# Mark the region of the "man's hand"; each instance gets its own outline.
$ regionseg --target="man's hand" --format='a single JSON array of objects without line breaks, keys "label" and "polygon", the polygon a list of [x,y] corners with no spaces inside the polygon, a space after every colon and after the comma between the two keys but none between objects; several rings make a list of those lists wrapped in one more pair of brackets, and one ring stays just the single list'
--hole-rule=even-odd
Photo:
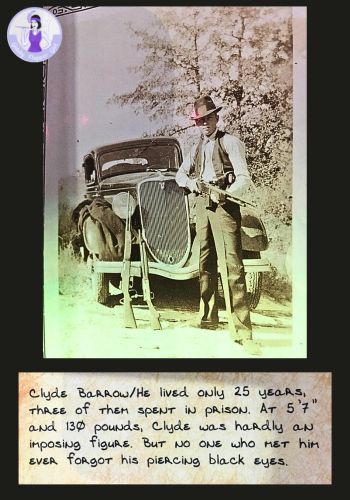
[{"label": "man's hand", "polygon": [[192,193],[199,193],[201,192],[200,187],[200,183],[198,178],[194,179],[189,179],[188,184],[187,182],[188,187]]},{"label": "man's hand", "polygon": [[210,199],[211,197],[212,201],[218,204],[222,204],[226,202],[226,198],[225,195],[212,192],[210,194]]},{"label": "man's hand", "polygon": [[211,192],[210,195],[211,200],[215,203],[218,204],[220,203],[220,195],[219,195],[215,193]]},{"label": "man's hand", "polygon": [[198,192],[201,193],[205,193],[209,195],[211,200],[215,203],[217,204],[221,204],[225,202],[226,198],[224,194],[217,193],[212,190],[211,187],[216,185],[213,184],[204,182],[200,180],[197,181]]}]

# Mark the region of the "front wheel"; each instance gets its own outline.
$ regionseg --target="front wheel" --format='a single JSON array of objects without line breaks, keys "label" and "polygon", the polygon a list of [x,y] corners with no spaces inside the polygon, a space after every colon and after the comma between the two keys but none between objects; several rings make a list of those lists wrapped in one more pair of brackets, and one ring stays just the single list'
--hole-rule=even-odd
[{"label": "front wheel", "polygon": [[245,277],[246,281],[248,301],[249,309],[253,310],[256,308],[260,300],[262,287],[263,276],[261,272],[248,272]]},{"label": "front wheel", "polygon": [[101,304],[106,305],[108,301],[109,295],[109,274],[103,273],[95,272],[94,267],[94,262],[96,259],[96,257],[93,258],[89,257],[88,262],[91,272],[92,289],[93,299],[97,302]]},{"label": "front wheel", "polygon": [[[247,298],[248,306],[250,310],[254,310],[257,306],[259,302],[261,297],[262,285],[262,273],[254,272],[249,272],[245,274],[247,293]],[[218,290],[220,299],[224,300],[224,296],[221,279],[221,277],[219,274],[218,283]]]}]

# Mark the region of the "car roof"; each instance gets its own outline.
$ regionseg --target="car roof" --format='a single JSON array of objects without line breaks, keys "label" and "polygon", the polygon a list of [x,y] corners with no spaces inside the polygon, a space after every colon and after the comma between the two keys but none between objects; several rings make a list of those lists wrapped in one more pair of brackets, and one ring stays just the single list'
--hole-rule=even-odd
[{"label": "car roof", "polygon": [[91,152],[97,154],[104,152],[131,146],[145,146],[149,145],[153,143],[167,145],[176,144],[180,145],[177,139],[172,137],[163,137],[165,136],[160,137],[156,136],[157,137],[139,138],[126,140],[99,146],[94,148]]}]

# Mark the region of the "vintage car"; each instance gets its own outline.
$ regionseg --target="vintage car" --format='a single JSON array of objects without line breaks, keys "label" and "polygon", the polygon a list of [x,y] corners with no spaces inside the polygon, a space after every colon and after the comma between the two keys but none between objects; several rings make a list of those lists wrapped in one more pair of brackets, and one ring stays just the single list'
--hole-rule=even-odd
[{"label": "vintage car", "polygon": [[[103,198],[116,216],[124,222],[130,212],[132,239],[130,270],[131,277],[141,277],[140,248],[140,234],[146,245],[149,274],[162,276],[171,280],[188,280],[198,277],[199,248],[195,228],[195,196],[187,193],[176,184],[175,175],[182,161],[182,153],[178,140],[172,137],[153,137],[125,141],[98,147],[87,154],[83,160],[86,187],[85,204]],[[101,248],[105,243],[105,236],[92,217],[87,217],[83,225],[84,244],[89,253],[96,300],[101,303],[106,303],[109,292],[109,282],[118,287],[125,261],[124,248],[120,243],[125,238],[124,227],[119,239],[119,252],[108,258]],[[262,273],[270,269],[268,261],[260,255],[269,245],[264,225],[253,208],[241,208],[242,216],[242,229],[243,259],[251,309],[257,306],[261,293]],[[114,244],[118,246],[118,234],[114,234]]]}]

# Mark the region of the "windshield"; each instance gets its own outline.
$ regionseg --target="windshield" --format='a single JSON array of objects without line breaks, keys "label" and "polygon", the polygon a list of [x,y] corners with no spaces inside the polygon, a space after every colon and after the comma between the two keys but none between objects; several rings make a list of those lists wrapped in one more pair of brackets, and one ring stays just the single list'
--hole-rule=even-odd
[{"label": "windshield", "polygon": [[144,172],[148,170],[178,170],[178,153],[175,145],[162,145],[152,144],[150,145],[124,148],[101,154],[99,160],[102,178],[109,177],[115,175],[136,172]]}]

